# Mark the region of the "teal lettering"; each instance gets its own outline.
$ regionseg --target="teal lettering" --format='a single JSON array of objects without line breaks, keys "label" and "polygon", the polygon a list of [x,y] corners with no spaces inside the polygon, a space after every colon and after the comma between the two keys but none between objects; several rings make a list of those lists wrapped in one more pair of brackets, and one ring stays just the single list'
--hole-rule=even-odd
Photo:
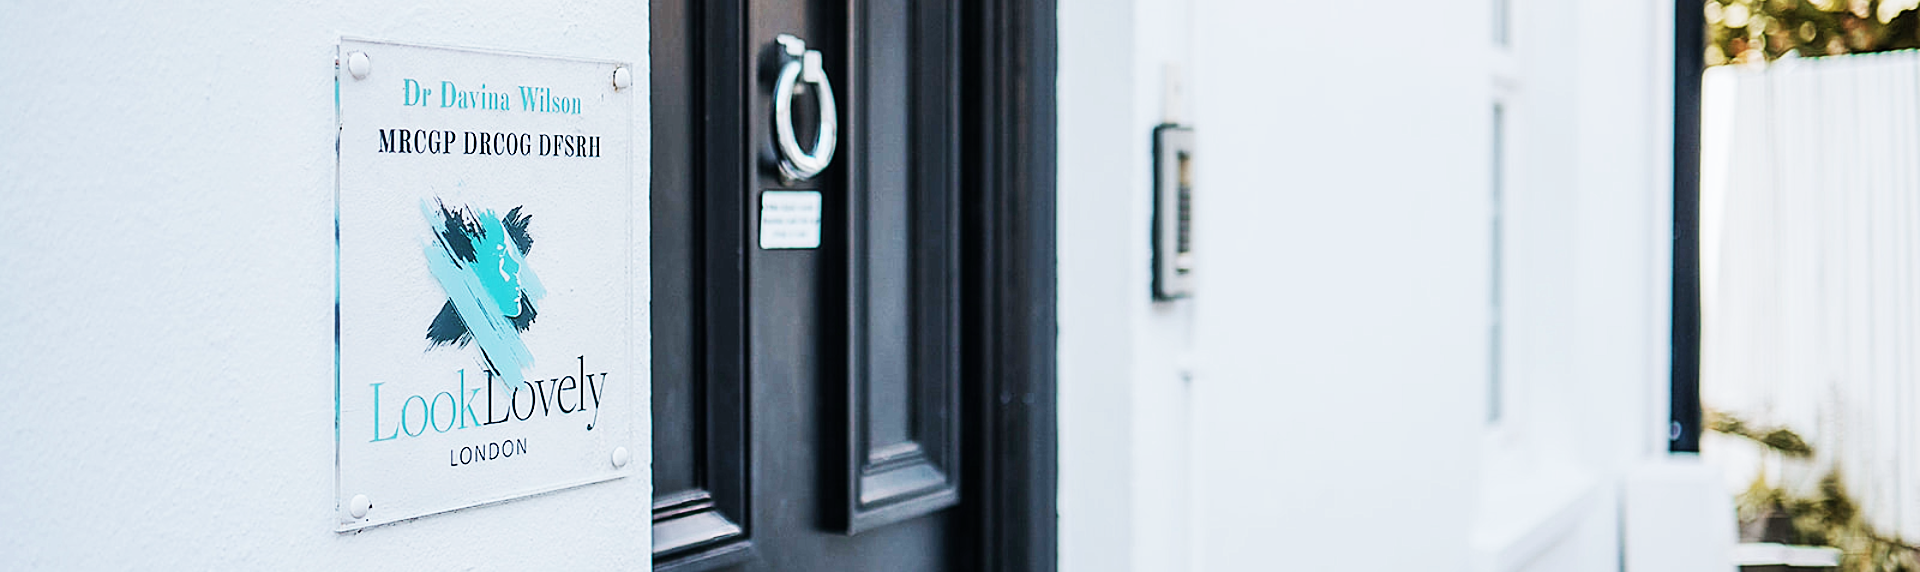
[{"label": "teal lettering", "polygon": [[[429,418],[433,428],[436,432],[443,433],[454,428],[455,420],[459,415],[459,411],[451,409],[457,406],[456,400],[451,393],[443,391],[435,395],[429,406]],[[438,401],[440,397],[447,397],[450,409],[450,416],[446,428],[441,428],[437,421]]]},{"label": "teal lettering", "polygon": [[535,98],[535,88],[524,86],[517,86],[521,95],[522,107],[523,111],[534,111]]},{"label": "teal lettering", "polygon": [[393,433],[385,437],[380,437],[378,434],[380,407],[379,388],[384,382],[370,384],[373,389],[374,395],[374,428],[375,432],[374,437],[371,442],[377,442],[385,440],[396,439],[400,430],[397,426]]},{"label": "teal lettering", "polygon": [[[412,395],[403,404],[401,427],[410,437],[417,437],[425,432],[429,423],[430,411],[430,407],[424,398],[418,395]],[[411,410],[411,406],[414,401],[418,401],[422,404],[421,411],[422,409],[421,421],[418,432],[412,429],[407,422],[407,412]]]}]

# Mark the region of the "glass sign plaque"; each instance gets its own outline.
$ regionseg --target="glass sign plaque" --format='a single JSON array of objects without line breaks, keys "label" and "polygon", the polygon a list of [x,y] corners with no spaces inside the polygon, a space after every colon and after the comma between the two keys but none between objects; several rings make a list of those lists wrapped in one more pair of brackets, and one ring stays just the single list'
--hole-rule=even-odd
[{"label": "glass sign plaque", "polygon": [[336,388],[337,530],[346,531],[628,476],[635,469],[632,418],[647,373],[638,365],[633,324],[645,322],[632,290],[647,234],[634,202],[632,113],[643,95],[622,63],[343,39],[336,78],[338,121]]}]

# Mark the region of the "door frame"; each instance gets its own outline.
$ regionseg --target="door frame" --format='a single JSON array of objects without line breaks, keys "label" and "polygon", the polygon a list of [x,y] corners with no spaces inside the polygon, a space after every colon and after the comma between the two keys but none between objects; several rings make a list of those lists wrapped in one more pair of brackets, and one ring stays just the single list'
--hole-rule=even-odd
[{"label": "door frame", "polygon": [[1701,6],[1679,1],[1675,8],[1672,160],[1673,220],[1671,249],[1670,364],[1668,447],[1670,453],[1699,453],[1703,428],[1699,383],[1700,376],[1701,322],[1699,199],[1702,91],[1706,24]]},{"label": "door frame", "polygon": [[960,518],[956,526],[958,570],[1051,572],[1057,568],[1057,478],[1058,468],[1057,369],[1056,126],[1057,12],[1055,0],[989,0],[965,3],[963,10],[963,166],[962,230],[964,289],[968,291],[963,304],[963,379],[977,381],[962,397],[965,427]]}]

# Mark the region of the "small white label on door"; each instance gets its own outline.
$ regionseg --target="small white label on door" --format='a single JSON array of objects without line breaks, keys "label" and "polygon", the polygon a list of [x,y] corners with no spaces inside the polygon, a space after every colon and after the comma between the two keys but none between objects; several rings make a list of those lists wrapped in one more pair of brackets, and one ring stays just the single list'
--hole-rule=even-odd
[{"label": "small white label on door", "polygon": [[822,195],[816,191],[764,191],[761,198],[759,245],[763,249],[813,249],[819,247],[821,238]]}]

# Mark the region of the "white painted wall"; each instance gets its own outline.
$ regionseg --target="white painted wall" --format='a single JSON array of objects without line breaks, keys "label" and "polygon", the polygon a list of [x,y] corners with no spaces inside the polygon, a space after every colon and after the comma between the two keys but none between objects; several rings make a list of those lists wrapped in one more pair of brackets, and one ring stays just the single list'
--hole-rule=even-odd
[{"label": "white painted wall", "polygon": [[1191,100],[1167,102],[1165,81],[1192,81],[1192,4],[1176,0],[1064,0],[1060,1],[1060,295],[1061,483],[1059,493],[1062,567],[1066,570],[1188,570],[1192,556],[1193,474],[1190,372],[1194,307],[1190,301],[1151,302],[1150,239],[1153,182],[1150,133],[1155,126],[1173,119],[1192,121]]},{"label": "white painted wall", "polygon": [[[1667,394],[1671,101],[1671,12],[1652,1],[1600,5],[1515,1],[1513,55],[1492,55],[1489,2],[1370,4],[1355,26],[1326,25],[1322,5],[1224,0],[1061,0],[1061,566],[1066,572],[1259,569],[1426,570],[1621,570],[1721,561],[1710,542],[1687,547],[1624,546],[1622,527],[1652,521],[1682,530],[1725,531],[1712,498],[1661,514],[1627,506],[1628,490],[1695,491],[1672,475],[1701,479],[1701,471],[1664,471]],[[1162,64],[1180,63],[1189,78],[1185,117],[1198,130],[1197,295],[1186,302],[1152,303],[1149,296],[1150,130],[1162,117]],[[1505,96],[1511,123],[1506,242],[1508,416],[1487,426],[1491,101]]]},{"label": "white painted wall", "polygon": [[1276,560],[1287,569],[1458,570],[1466,563],[1485,361],[1487,127],[1483,65],[1476,59],[1439,55],[1483,52],[1486,36],[1481,12],[1441,3],[1404,1],[1373,4],[1364,39],[1348,26],[1308,25],[1309,4],[1210,1],[1197,6],[1195,98],[1198,158],[1196,336],[1200,361],[1195,383],[1198,569],[1251,569]]},{"label": "white painted wall", "polygon": [[[523,570],[646,569],[650,483],[644,466],[622,480],[343,535],[334,532],[333,326],[334,48],[341,35],[613,59],[636,63],[636,89],[646,94],[647,16],[644,2],[302,1],[282,3],[174,4],[129,1],[15,4],[0,9],[0,213],[0,350],[0,378],[9,390],[0,432],[13,445],[0,468],[0,503],[12,524],[0,538],[0,569],[519,569]],[[634,193],[648,189],[645,103],[634,109]],[[644,324],[645,273],[635,273],[636,323]],[[643,444],[648,424],[642,391],[632,422]],[[644,327],[634,339],[638,370],[646,370]],[[645,267],[644,233],[636,233],[635,263]],[[644,224],[646,200],[636,199],[635,220]]]}]

